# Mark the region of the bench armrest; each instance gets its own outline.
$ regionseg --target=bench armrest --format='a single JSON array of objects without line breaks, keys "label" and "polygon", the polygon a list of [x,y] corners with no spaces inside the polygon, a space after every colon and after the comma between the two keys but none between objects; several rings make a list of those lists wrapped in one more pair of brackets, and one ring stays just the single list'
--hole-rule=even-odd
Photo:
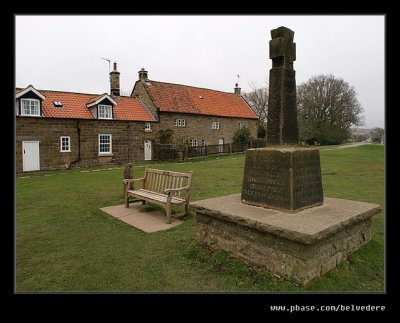
[{"label": "bench armrest", "polygon": [[187,190],[191,187],[189,186],[184,186],[184,187],[172,189],[166,189],[165,188],[164,193],[167,194],[171,192],[179,192]]},{"label": "bench armrest", "polygon": [[123,182],[125,184],[131,183],[142,181],[144,180],[144,176],[143,178],[133,179],[124,179]]}]

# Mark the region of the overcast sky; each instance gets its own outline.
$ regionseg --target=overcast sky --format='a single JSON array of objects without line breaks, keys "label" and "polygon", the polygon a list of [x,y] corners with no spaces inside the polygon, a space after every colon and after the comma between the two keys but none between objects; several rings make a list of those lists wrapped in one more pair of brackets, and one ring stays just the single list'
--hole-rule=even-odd
[{"label": "overcast sky", "polygon": [[30,84],[39,89],[69,91],[87,93],[109,93],[109,63],[100,57],[118,62],[122,94],[129,95],[138,76],[138,72],[143,66],[148,72],[151,80],[182,84],[232,92],[239,75],[239,85],[245,93],[250,90],[250,83],[254,82],[261,86],[266,82],[272,62],[268,57],[269,50],[270,30],[282,26],[288,27],[295,32],[296,54],[295,68],[297,85],[318,74],[332,74],[343,79],[355,88],[360,102],[364,107],[365,127],[384,127],[385,100],[384,95],[384,50],[385,16],[22,16],[16,18],[16,86],[24,88]]}]

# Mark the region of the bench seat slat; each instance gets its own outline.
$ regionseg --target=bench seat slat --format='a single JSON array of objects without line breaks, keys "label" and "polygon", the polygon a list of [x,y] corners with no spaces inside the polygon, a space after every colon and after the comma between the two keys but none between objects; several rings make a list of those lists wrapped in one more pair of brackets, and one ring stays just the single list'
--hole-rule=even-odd
[{"label": "bench seat slat", "polygon": [[[160,193],[141,189],[137,190],[129,190],[127,191],[128,195],[133,196],[140,199],[141,198],[149,199],[165,203],[167,202],[167,195]],[[174,204],[181,204],[185,203],[185,199],[180,198],[176,197],[172,197],[171,203]]]}]

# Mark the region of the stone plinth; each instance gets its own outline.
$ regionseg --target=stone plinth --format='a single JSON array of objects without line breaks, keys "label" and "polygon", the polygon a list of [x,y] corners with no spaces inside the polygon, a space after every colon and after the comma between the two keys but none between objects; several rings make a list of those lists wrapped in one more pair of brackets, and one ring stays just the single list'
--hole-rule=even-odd
[{"label": "stone plinth", "polygon": [[214,249],[223,249],[234,257],[242,259],[251,264],[265,267],[274,274],[303,285],[307,284],[310,280],[321,275],[335,267],[352,253],[368,242],[371,238],[371,223],[372,217],[380,212],[380,205],[326,197],[323,205],[303,210],[295,214],[248,205],[241,203],[240,194],[192,202],[191,207],[196,211],[198,228],[197,238],[200,243]]},{"label": "stone plinth", "polygon": [[323,194],[321,173],[319,153],[318,149],[275,147],[273,148],[250,149],[246,151],[246,156],[241,198],[243,203],[292,212],[296,212],[302,209],[323,204]]}]

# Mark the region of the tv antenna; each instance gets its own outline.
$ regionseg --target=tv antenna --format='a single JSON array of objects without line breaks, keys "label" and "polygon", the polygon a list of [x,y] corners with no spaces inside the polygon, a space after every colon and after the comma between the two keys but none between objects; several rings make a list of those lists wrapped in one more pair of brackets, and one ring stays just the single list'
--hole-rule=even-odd
[{"label": "tv antenna", "polygon": [[110,69],[111,59],[109,59],[101,57],[101,59],[106,60],[104,61],[108,61],[109,65],[109,74],[111,70]]}]

